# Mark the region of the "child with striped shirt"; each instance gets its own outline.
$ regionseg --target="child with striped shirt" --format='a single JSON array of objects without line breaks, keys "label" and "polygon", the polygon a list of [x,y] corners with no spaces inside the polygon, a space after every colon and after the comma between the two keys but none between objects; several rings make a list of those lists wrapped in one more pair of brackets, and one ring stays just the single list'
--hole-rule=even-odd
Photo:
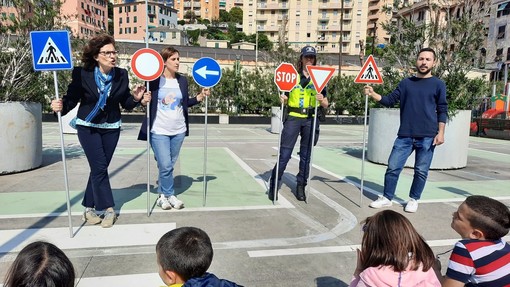
[{"label": "child with striped shirt", "polygon": [[484,196],[468,196],[453,215],[451,226],[462,238],[455,246],[449,261],[443,287],[469,286],[492,287],[510,287],[510,246],[503,238],[510,230],[510,212],[509,208],[497,200]]}]

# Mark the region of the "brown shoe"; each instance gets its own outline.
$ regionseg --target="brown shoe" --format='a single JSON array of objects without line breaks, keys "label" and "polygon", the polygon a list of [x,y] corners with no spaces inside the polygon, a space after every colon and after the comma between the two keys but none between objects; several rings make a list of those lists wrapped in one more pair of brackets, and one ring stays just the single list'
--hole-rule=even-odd
[{"label": "brown shoe", "polygon": [[117,218],[115,211],[107,211],[109,210],[105,211],[103,219],[101,223],[101,226],[104,228],[108,228],[112,227],[115,222]]},{"label": "brown shoe", "polygon": [[93,225],[97,224],[101,222],[101,218],[97,215],[94,209],[85,208],[82,218],[82,220],[89,224],[93,224]]}]

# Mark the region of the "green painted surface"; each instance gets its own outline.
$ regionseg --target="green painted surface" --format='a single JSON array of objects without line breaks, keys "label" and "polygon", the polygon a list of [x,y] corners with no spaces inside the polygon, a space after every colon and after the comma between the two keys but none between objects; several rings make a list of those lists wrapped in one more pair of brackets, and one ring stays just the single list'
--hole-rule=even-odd
[{"label": "green painted surface", "polygon": [[[239,165],[224,148],[208,148],[207,175],[208,181],[206,207],[224,207],[272,205],[265,193],[265,189],[246,171]],[[203,207],[203,160],[204,156],[202,148],[195,148],[183,147],[180,156],[181,160],[176,166],[176,193],[181,200],[185,202],[185,208]],[[67,208],[65,190],[60,191],[48,191],[12,192],[0,193],[0,201],[2,205],[0,215],[65,212]],[[117,210],[147,209],[147,197],[146,188],[125,188],[119,189],[112,186]],[[71,190],[70,197],[73,211],[82,211],[81,202],[83,195],[83,190]],[[116,155],[138,155],[144,153],[146,149],[134,148],[120,148],[116,150]],[[157,197],[157,189],[151,181],[151,207]],[[55,153],[59,151],[45,149],[45,153]],[[157,170],[152,170],[154,181],[157,177]],[[134,183],[143,187],[146,182]]]},{"label": "green painted surface", "polygon": [[[510,196],[510,180],[443,181],[433,182],[428,180],[421,198],[427,200],[434,200],[462,198],[471,195],[482,195],[498,197],[505,196]],[[361,183],[361,159],[349,154],[360,154],[362,149],[342,148],[326,148],[318,147],[314,149],[314,164],[322,167],[333,173],[346,178],[357,183]],[[387,166],[375,164],[366,160],[364,171],[364,186],[383,193],[384,175]],[[397,187],[396,198],[407,200],[412,180],[412,175],[401,173]],[[481,151],[479,152],[470,150],[470,156],[477,156],[492,160],[497,156],[499,161],[505,161],[505,155],[491,153]]]}]

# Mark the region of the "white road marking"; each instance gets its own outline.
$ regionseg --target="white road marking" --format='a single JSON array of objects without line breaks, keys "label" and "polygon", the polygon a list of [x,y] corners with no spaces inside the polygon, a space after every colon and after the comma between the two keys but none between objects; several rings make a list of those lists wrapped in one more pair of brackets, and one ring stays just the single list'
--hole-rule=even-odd
[{"label": "white road marking", "polygon": [[18,252],[31,241],[42,240],[50,242],[62,249],[74,249],[100,247],[136,246],[141,245],[155,245],[161,236],[170,230],[177,228],[175,223],[156,223],[152,224],[128,224],[130,225],[117,224],[110,228],[103,228],[99,225],[93,226],[86,225],[73,228],[74,237],[70,238],[69,227],[33,229],[26,229],[0,230],[0,253]]},{"label": "white road marking", "polygon": [[165,285],[161,279],[158,273],[147,273],[145,274],[136,274],[113,276],[109,276],[95,277],[83,278],[77,282],[76,287],[86,287],[109,286],[137,287],[142,286],[152,286],[156,287]]},{"label": "white road marking", "polygon": [[[300,248],[278,249],[265,250],[247,251],[248,255],[253,258],[264,257],[285,256],[300,255],[313,254],[336,253],[354,252],[357,249],[361,248],[360,245],[345,245],[341,246],[314,247]],[[455,239],[435,240],[427,241],[428,245],[432,247],[437,247],[446,246],[453,247],[460,238]],[[510,235],[503,238],[506,242],[510,240]]]}]

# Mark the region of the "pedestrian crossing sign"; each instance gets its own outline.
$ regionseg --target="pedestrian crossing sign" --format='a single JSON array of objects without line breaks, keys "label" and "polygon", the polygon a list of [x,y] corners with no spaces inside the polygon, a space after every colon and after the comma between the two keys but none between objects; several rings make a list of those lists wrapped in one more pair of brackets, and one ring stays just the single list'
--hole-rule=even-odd
[{"label": "pedestrian crossing sign", "polygon": [[69,32],[65,30],[59,31],[34,31],[30,32],[31,45],[32,51],[33,66],[35,71],[69,70],[73,68]]},{"label": "pedestrian crossing sign", "polygon": [[354,81],[355,83],[376,84],[383,84],[383,80],[372,55],[370,55],[367,59],[357,77],[356,77]]}]

